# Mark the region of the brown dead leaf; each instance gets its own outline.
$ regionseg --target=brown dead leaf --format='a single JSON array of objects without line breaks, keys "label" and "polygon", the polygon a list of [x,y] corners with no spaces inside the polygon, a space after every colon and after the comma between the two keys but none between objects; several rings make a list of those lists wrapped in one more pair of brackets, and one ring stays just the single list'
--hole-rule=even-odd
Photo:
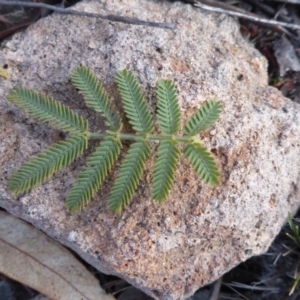
[{"label": "brown dead leaf", "polygon": [[0,272],[11,278],[24,284],[38,291],[53,300],[112,300],[116,298],[105,293],[101,288],[97,279],[65,248],[58,243],[27,223],[4,212],[0,212]]},{"label": "brown dead leaf", "polygon": [[296,54],[295,49],[293,45],[287,38],[283,37],[282,38],[274,43],[274,54],[277,60],[279,66],[280,72],[280,76],[284,76],[286,72],[290,70],[293,71],[299,72],[300,70],[300,63],[297,55]]}]

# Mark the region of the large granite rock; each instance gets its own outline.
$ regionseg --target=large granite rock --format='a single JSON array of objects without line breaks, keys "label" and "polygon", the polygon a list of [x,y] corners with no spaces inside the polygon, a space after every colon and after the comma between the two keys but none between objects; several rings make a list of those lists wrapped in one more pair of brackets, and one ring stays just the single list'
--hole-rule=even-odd
[{"label": "large granite rock", "polygon": [[[238,24],[229,17],[205,12],[181,3],[121,0],[117,1],[91,1],[79,4],[76,9],[94,12],[127,15],[161,22],[166,21],[177,25],[174,31],[164,29],[129,25],[87,18],[55,14],[43,19],[4,43],[1,48],[0,62],[11,74],[11,80],[0,79],[0,179],[0,205],[11,213],[28,221],[74,250],[87,261],[103,272],[118,275],[157,299],[183,299],[203,285],[213,281],[243,260],[265,252],[285,221],[289,211],[294,212],[299,203],[299,153],[300,127],[299,106],[282,97],[276,89],[267,86],[266,61],[251,45],[240,36]],[[150,193],[154,152],[136,195],[130,205],[120,217],[107,211],[107,197],[118,168],[112,174],[88,208],[78,215],[68,214],[64,202],[67,194],[85,161],[85,156],[79,159],[41,186],[16,200],[7,190],[7,178],[27,160],[49,145],[63,138],[61,133],[34,120],[6,100],[7,92],[15,86],[24,86],[44,92],[67,104],[90,121],[93,130],[104,129],[103,119],[88,108],[69,81],[70,72],[80,64],[90,67],[104,83],[113,101],[120,102],[113,79],[117,70],[126,67],[134,71],[142,85],[153,113],[155,109],[154,87],[158,77],[173,79],[177,86],[184,120],[188,119],[199,106],[211,97],[224,102],[223,114],[215,127],[201,136],[205,145],[213,152],[222,171],[222,185],[212,190],[201,181],[185,158],[181,158],[174,188],[167,202],[161,205],[151,200]]]}]

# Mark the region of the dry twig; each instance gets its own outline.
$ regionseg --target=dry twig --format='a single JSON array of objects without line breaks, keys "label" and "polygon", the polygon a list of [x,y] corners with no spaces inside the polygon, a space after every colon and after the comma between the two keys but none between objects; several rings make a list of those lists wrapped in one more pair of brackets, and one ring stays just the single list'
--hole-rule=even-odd
[{"label": "dry twig", "polygon": [[228,15],[237,17],[255,22],[264,24],[269,25],[281,26],[295,30],[300,30],[300,25],[294,24],[289,24],[289,23],[272,20],[270,20],[247,14],[235,11],[227,10],[217,7],[213,7],[202,3],[198,1],[194,5],[203,9],[214,12],[223,13]]},{"label": "dry twig", "polygon": [[163,23],[141,20],[140,19],[123,16],[111,15],[112,14],[106,15],[98,14],[94,13],[77,11],[76,10],[57,7],[51,5],[40,3],[27,2],[17,1],[4,1],[0,0],[0,5],[13,6],[17,6],[35,8],[41,8],[48,9],[54,11],[58,13],[74,15],[84,16],[102,19],[114,22],[118,22],[135,25],[139,25],[169,29],[174,29],[174,24]]},{"label": "dry twig", "polygon": [[211,295],[210,296],[209,300],[218,300],[219,298],[220,290],[222,283],[223,277],[221,276],[215,283],[213,287],[213,291]]},{"label": "dry twig", "polygon": [[[270,3],[271,2],[274,1],[278,2],[282,2],[288,4],[300,4],[300,0],[269,0]],[[268,2],[268,1],[268,0],[266,1],[264,2]]]}]

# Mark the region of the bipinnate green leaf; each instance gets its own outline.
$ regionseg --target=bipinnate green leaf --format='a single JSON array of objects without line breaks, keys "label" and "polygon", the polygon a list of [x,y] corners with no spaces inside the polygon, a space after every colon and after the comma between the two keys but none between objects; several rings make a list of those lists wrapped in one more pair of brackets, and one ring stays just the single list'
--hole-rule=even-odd
[{"label": "bipinnate green leaf", "polygon": [[91,199],[99,189],[102,183],[108,174],[118,157],[120,153],[121,145],[120,141],[113,137],[109,136],[105,138],[105,139],[88,160],[86,168],[80,173],[76,183],[70,192],[67,198],[66,203],[69,210],[72,213],[81,211],[90,201]]},{"label": "bipinnate green leaf", "polygon": [[186,156],[194,168],[196,172],[200,175],[204,182],[209,184],[211,188],[216,185],[220,184],[220,175],[217,164],[215,163],[214,159],[209,151],[199,143],[194,143],[189,143],[185,146],[183,151],[185,156]]},{"label": "bipinnate green leaf", "polygon": [[74,111],[57,101],[41,93],[36,92],[25,88],[18,88],[11,91],[8,97],[8,101],[9,100],[21,109],[25,109],[32,117],[36,118],[45,123],[47,122],[52,126],[60,130],[68,131],[72,134],[79,134],[88,131],[88,121],[77,115]]},{"label": "bipinnate green leaf", "polygon": [[132,144],[121,166],[120,171],[115,184],[112,190],[109,201],[108,206],[113,212],[120,214],[123,208],[128,205],[137,187],[143,173],[145,167],[145,163],[150,154],[150,150],[148,142],[144,140],[138,141]]},{"label": "bipinnate green leaf", "polygon": [[128,119],[134,130],[145,133],[150,133],[153,129],[153,122],[151,114],[148,108],[139,85],[132,72],[125,69],[122,71],[118,71],[116,77],[116,83],[117,81],[119,91],[121,95],[122,101],[126,115]]},{"label": "bipinnate green leaf", "polygon": [[86,104],[91,107],[96,111],[101,113],[106,119],[106,124],[114,131],[119,131],[122,127],[120,118],[114,110],[114,108],[109,102],[107,94],[101,83],[93,73],[88,68],[80,66],[71,75],[71,79],[73,84],[77,88],[83,93]]},{"label": "bipinnate green leaf", "polygon": [[86,168],[80,173],[76,183],[68,195],[66,202],[70,212],[79,212],[89,203],[101,186],[119,155],[122,146],[121,140],[134,140],[120,167],[120,171],[111,192],[108,204],[109,209],[114,212],[120,214],[125,206],[129,204],[142,176],[146,161],[150,154],[149,140],[156,140],[160,142],[154,170],[152,193],[152,198],[161,203],[167,198],[173,186],[180,155],[179,142],[186,143],[183,152],[201,178],[212,187],[220,183],[220,173],[217,165],[212,155],[200,142],[195,135],[211,127],[218,118],[222,109],[222,103],[211,99],[192,116],[184,128],[186,136],[182,137],[176,135],[180,128],[180,110],[175,86],[172,81],[160,79],[157,83],[157,106],[158,122],[162,135],[149,134],[154,130],[154,126],[152,117],[139,85],[132,72],[125,69],[117,72],[116,80],[121,97],[125,113],[136,134],[121,133],[122,123],[120,118],[114,110],[102,85],[94,74],[87,67],[78,67],[71,75],[72,82],[83,94],[87,104],[105,117],[109,129],[104,133],[88,133],[88,122],[64,105],[45,95],[23,88],[19,88],[11,91],[8,99],[19,107],[25,109],[34,117],[44,122],[50,123],[53,127],[70,132],[73,136],[62,142],[58,143],[43,151],[35,158],[26,163],[15,173],[11,177],[8,182],[9,189],[17,195],[30,190],[47,179],[57,171],[67,166],[87,148],[88,139],[105,139],[88,160]]},{"label": "bipinnate green leaf", "polygon": [[180,125],[180,110],[175,87],[171,80],[166,80],[160,79],[157,84],[157,88],[158,108],[157,112],[158,116],[158,123],[164,133],[170,135],[175,134],[178,132]]},{"label": "bipinnate green leaf", "polygon": [[152,192],[152,198],[156,200],[161,203],[167,198],[169,193],[172,188],[174,180],[176,170],[178,165],[178,161],[180,156],[180,152],[178,148],[178,142],[174,140],[165,140],[161,142],[158,148],[157,159],[155,164],[153,185]]},{"label": "bipinnate green leaf", "polygon": [[193,136],[211,127],[219,117],[221,112],[222,106],[221,102],[213,100],[210,100],[201,107],[192,117],[188,122],[184,128],[184,132],[189,136]]},{"label": "bipinnate green leaf", "polygon": [[75,137],[71,137],[59,143],[55,144],[49,148],[40,153],[37,157],[30,160],[26,163],[15,173],[11,176],[8,182],[9,190],[13,192],[17,195],[29,191],[36,186],[45,181],[52,175],[59,170],[67,166],[73,162],[75,158],[79,156],[87,147],[87,137],[83,135],[80,135]]}]

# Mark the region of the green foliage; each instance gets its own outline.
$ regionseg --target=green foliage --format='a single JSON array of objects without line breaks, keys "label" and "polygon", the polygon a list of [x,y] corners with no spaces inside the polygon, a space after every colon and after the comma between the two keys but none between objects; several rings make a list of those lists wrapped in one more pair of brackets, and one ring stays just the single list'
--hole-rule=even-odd
[{"label": "green foliage", "polygon": [[158,123],[164,133],[170,135],[175,134],[178,132],[180,125],[180,110],[175,87],[171,80],[164,80],[160,79],[157,84],[157,88],[158,108],[157,112],[158,118]]},{"label": "green foliage", "polygon": [[[288,216],[288,220],[290,227],[291,231],[291,235],[290,233],[286,233],[287,236],[293,240],[298,249],[299,250],[300,246],[300,237],[299,226],[295,224],[291,214],[289,212]],[[298,265],[296,266],[296,270],[294,274],[294,278],[295,280],[293,285],[289,293],[289,296],[291,296],[295,291],[299,284],[300,280],[300,273],[298,270],[300,261],[298,257]],[[293,252],[298,252],[299,254],[299,251],[296,251],[293,249],[294,250],[290,250],[286,253],[283,255],[285,256],[290,253]]]},{"label": "green foliage", "polygon": [[135,191],[142,176],[145,166],[146,161],[150,154],[150,150],[148,142],[144,140],[138,141],[132,144],[125,158],[121,167],[119,175],[113,188],[111,194],[109,201],[109,207],[113,212],[117,213],[121,213],[122,209],[127,205],[128,205]]},{"label": "green foliage", "polygon": [[140,87],[132,72],[130,72],[125,69],[125,70],[117,72],[116,80],[118,84],[119,91],[121,95],[124,108],[127,117],[134,130],[145,133],[149,133],[153,131],[153,121],[151,115],[144,98]]},{"label": "green foliage", "polygon": [[173,183],[180,155],[180,152],[178,148],[178,142],[175,140],[166,140],[162,141],[158,148],[157,158],[154,171],[154,176],[152,192],[152,198],[156,200],[161,203],[167,198],[169,193],[172,188]]},{"label": "green foliage", "polygon": [[199,143],[188,143],[183,150],[184,154],[188,159],[193,166],[195,170],[201,177],[201,178],[213,188],[216,185],[220,184],[220,174],[217,166],[212,156],[205,147],[204,147]]},{"label": "green foliage", "polygon": [[184,128],[184,132],[189,136],[193,136],[211,127],[219,117],[221,112],[222,106],[220,102],[212,100],[211,100],[204,104],[198,111],[190,120],[186,125]]},{"label": "green foliage", "polygon": [[300,234],[298,225],[295,224],[293,220],[292,216],[289,212],[288,216],[288,220],[292,234],[287,234],[295,243],[297,246],[298,247],[300,248]]},{"label": "green foliage", "polygon": [[17,172],[13,174],[9,181],[9,189],[17,195],[22,193],[27,192],[36,186],[45,181],[54,174],[54,173],[67,166],[74,161],[75,158],[82,154],[82,153],[87,146],[87,138],[82,135],[77,136],[69,138],[65,141],[58,143],[53,146],[42,152],[35,158],[29,161],[22,166]]},{"label": "green foliage", "polygon": [[101,144],[91,156],[88,161],[85,170],[80,173],[77,182],[71,190],[67,198],[66,203],[71,213],[72,212],[79,212],[88,204],[90,200],[95,194],[99,189],[103,181],[106,177],[117,159],[120,153],[121,145],[120,141],[111,136],[107,136]]},{"label": "green foliage", "polygon": [[118,158],[122,147],[121,140],[133,140],[121,165],[119,173],[109,199],[108,206],[114,213],[121,213],[123,208],[130,202],[143,174],[146,162],[150,154],[149,141],[155,140],[160,142],[158,148],[153,180],[152,198],[161,203],[167,198],[172,188],[180,156],[179,143],[185,143],[183,152],[202,179],[212,187],[220,183],[220,172],[210,152],[197,141],[196,134],[210,127],[219,117],[221,110],[221,103],[216,101],[209,101],[193,116],[184,129],[187,136],[176,136],[180,126],[180,111],[175,86],[170,80],[158,80],[157,87],[158,109],[157,108],[158,122],[162,135],[153,135],[154,126],[151,114],[148,108],[139,85],[132,72],[125,70],[117,72],[116,80],[126,115],[136,134],[121,133],[122,123],[103,87],[92,72],[84,67],[79,67],[71,75],[72,83],[83,93],[86,104],[96,110],[105,118],[108,129],[105,133],[92,133],[88,131],[88,122],[64,105],[42,94],[23,88],[12,90],[8,99],[21,108],[25,109],[34,117],[44,122],[48,122],[56,128],[67,131],[74,135],[42,152],[35,158],[24,164],[9,180],[9,189],[17,195],[28,191],[46,180],[57,171],[67,166],[84,151],[90,139],[104,139],[87,161],[87,166],[79,175],[77,181],[67,197],[67,206],[71,212],[79,212],[89,203],[99,189]]},{"label": "green foliage", "polygon": [[88,127],[88,122],[81,117],[77,115],[74,111],[55,100],[43,94],[38,93],[34,91],[29,90],[25,88],[18,88],[11,91],[8,99],[13,103],[20,108],[24,109],[33,117],[38,119],[44,123],[48,123],[52,126],[60,130],[64,131],[68,131],[73,134],[76,135],[81,133],[87,131]]},{"label": "green foliage", "polygon": [[88,68],[84,67],[78,67],[71,75],[72,82],[76,88],[77,88],[84,94],[86,104],[91,107],[96,111],[101,113],[107,120],[106,125],[110,126],[111,130],[115,131],[119,131],[122,126],[121,121],[119,117],[115,112],[111,104],[109,103],[107,94],[102,85],[97,78]]}]

